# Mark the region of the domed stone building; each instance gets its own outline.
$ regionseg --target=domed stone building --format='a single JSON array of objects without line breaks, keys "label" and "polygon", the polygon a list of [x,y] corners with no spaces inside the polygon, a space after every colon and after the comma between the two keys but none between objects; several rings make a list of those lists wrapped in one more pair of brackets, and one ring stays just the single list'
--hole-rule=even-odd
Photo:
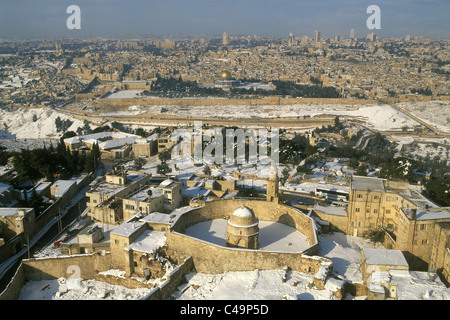
[{"label": "domed stone building", "polygon": [[234,79],[229,71],[223,71],[221,74],[221,78],[215,81],[214,86],[219,88],[228,89],[233,87],[237,87],[240,85],[240,81]]},{"label": "domed stone building", "polygon": [[234,210],[227,222],[226,242],[227,246],[232,247],[244,248],[251,249],[258,249],[258,240],[259,230],[258,221],[255,215],[252,210],[245,206],[241,206]]}]

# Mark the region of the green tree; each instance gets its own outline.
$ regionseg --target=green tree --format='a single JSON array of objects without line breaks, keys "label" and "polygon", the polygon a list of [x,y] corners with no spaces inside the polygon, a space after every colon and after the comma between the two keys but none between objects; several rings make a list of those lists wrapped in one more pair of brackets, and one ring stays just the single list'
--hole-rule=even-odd
[{"label": "green tree", "polygon": [[432,177],[425,185],[426,190],[430,199],[436,202],[442,206],[450,206],[450,176],[446,175],[442,177]]},{"label": "green tree", "polygon": [[139,157],[134,160],[134,166],[135,166],[137,170],[139,170],[147,163],[146,159]]},{"label": "green tree", "polygon": [[205,166],[203,170],[203,173],[206,175],[210,176],[211,174],[211,168],[209,166]]}]

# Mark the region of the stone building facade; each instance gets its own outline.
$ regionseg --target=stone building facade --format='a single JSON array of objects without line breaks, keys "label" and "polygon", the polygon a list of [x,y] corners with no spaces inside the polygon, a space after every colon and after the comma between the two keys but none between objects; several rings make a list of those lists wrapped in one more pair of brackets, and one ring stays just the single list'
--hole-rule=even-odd
[{"label": "stone building facade", "polygon": [[[437,205],[422,195],[415,185],[411,187],[408,183],[376,178],[353,176],[351,180],[348,209],[348,220],[347,233],[356,236],[362,236],[372,230],[382,230],[386,231],[385,244],[390,248],[403,251],[408,262],[413,269],[426,270],[433,259],[437,262],[433,253],[433,247],[437,247],[434,236],[439,230],[443,223],[450,222],[450,211]],[[444,267],[436,265],[436,269]]]}]

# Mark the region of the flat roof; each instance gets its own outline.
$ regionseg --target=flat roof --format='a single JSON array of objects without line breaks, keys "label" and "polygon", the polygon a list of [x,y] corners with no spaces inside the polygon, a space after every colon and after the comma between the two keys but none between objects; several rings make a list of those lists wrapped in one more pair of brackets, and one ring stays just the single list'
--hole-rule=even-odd
[{"label": "flat roof", "polygon": [[[147,187],[145,188],[140,190],[127,197],[127,200],[133,200],[141,202],[148,201],[150,201],[161,196],[163,192],[162,188],[156,187]],[[153,191],[152,192],[151,198],[148,194],[149,190]]]},{"label": "flat roof", "polygon": [[316,210],[320,211],[327,214],[334,215],[343,216],[347,216],[347,211],[345,207],[341,206],[323,206],[316,204],[315,204],[313,208]]},{"label": "flat roof", "polygon": [[371,177],[356,176],[352,176],[351,181],[351,188],[352,190],[371,191],[380,192],[384,192],[385,188],[383,179]]},{"label": "flat roof", "polygon": [[128,237],[135,233],[136,232],[142,227],[145,225],[145,222],[140,221],[135,219],[134,215],[133,217],[126,221],[121,224],[113,230],[112,229],[111,234],[114,234]]},{"label": "flat roof", "polygon": [[394,250],[371,248],[363,248],[363,251],[365,259],[368,264],[388,265],[401,266],[409,266],[403,254],[400,250]]},{"label": "flat roof", "polygon": [[20,210],[25,210],[26,213],[28,213],[32,211],[34,209],[30,208],[0,208],[0,216],[13,216],[18,215],[18,214]]}]

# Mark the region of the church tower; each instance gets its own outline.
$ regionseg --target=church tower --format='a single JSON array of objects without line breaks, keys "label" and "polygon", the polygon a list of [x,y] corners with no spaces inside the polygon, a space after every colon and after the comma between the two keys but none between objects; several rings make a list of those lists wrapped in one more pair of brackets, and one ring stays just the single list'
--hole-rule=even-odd
[{"label": "church tower", "polygon": [[278,204],[279,198],[278,200],[279,188],[279,180],[277,172],[277,169],[273,166],[271,166],[270,169],[269,173],[269,177],[267,183],[266,200],[272,202],[277,202]]}]

